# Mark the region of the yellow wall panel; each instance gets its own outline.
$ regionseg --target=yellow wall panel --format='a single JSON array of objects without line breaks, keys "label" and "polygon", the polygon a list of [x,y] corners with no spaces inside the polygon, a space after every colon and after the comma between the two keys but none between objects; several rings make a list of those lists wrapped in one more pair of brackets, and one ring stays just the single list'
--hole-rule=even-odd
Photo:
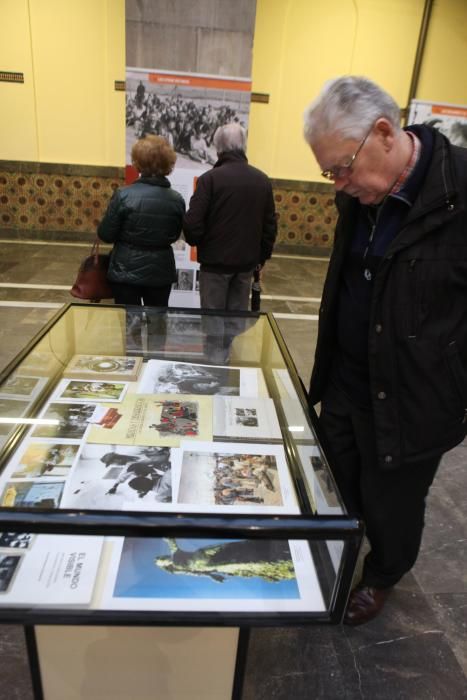
[{"label": "yellow wall panel", "polygon": [[417,93],[417,99],[438,102],[448,102],[456,104],[467,105],[467,84],[464,71],[467,61],[467,0],[437,0],[433,6],[430,24]]},{"label": "yellow wall panel", "polygon": [[12,83],[0,82],[0,158],[7,160],[38,160],[33,72],[29,23],[28,4],[27,0],[1,0],[0,19],[0,70],[4,71],[24,73],[25,83]]},{"label": "yellow wall panel", "polygon": [[125,0],[106,0],[107,23],[106,39],[107,43],[106,54],[107,62],[106,69],[108,90],[106,94],[105,136],[106,140],[105,148],[108,165],[114,165],[122,167],[125,165],[125,91],[114,91],[114,80],[125,80]]},{"label": "yellow wall panel", "polygon": [[[401,108],[406,106],[424,4],[424,0],[257,0],[257,15],[253,62],[253,91],[270,92],[269,105],[258,104],[251,110],[249,131],[248,154],[251,162],[265,169],[271,177],[288,179],[321,180],[317,167],[302,138],[302,118],[305,107],[317,94],[325,81],[348,73],[365,75],[383,85],[400,102]],[[268,34],[273,38],[268,42]]]},{"label": "yellow wall panel", "polygon": [[[36,88],[39,159],[43,162],[62,162],[107,165],[123,165],[116,154],[114,145],[110,150],[109,140],[116,141],[116,124],[122,124],[121,138],[124,143],[124,92],[113,98],[114,80],[124,80],[124,52],[119,32],[113,44],[119,17],[124,24],[124,0],[30,0],[31,28]],[[121,60],[116,61],[115,46]],[[110,23],[111,13],[115,13]]]}]

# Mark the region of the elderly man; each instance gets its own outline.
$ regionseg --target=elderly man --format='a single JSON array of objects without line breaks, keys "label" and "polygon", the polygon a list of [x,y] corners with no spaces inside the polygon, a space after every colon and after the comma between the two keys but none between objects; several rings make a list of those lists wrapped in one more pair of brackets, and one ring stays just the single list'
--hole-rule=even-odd
[{"label": "elderly man", "polygon": [[277,233],[277,228],[271,183],[263,172],[249,165],[245,153],[246,133],[242,126],[234,122],[218,128],[214,136],[214,144],[219,158],[213,168],[199,178],[183,223],[183,230],[188,244],[197,246],[200,265],[200,295],[202,308],[225,310],[248,310],[249,296],[254,269],[270,258]]},{"label": "elderly man", "polygon": [[335,478],[349,510],[363,517],[371,550],[365,558],[361,581],[351,594],[343,622],[358,625],[374,618],[381,610],[393,586],[412,568],[418,555],[424,522],[425,500],[443,453],[460,442],[467,431],[467,150],[454,146],[436,130],[421,124],[401,129],[399,109],[393,98],[368,79],[349,76],[328,83],[305,113],[305,135],[324,176],[335,184],[338,213],[334,247],[323,292],[315,360],[309,394],[310,406],[321,401],[320,423],[328,443]]}]

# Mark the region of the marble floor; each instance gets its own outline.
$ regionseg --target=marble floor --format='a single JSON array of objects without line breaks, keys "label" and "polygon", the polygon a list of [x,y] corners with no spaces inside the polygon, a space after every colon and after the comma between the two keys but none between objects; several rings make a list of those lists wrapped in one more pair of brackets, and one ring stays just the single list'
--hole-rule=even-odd
[{"label": "marble floor", "polygon": [[[321,626],[286,628],[260,628],[252,631],[246,669],[243,700],[296,700],[344,698],[348,700],[467,700],[467,527],[464,511],[467,488],[467,442],[446,454],[430,494],[422,550],[416,565],[395,590],[382,614],[371,623],[354,629],[341,626]],[[0,371],[63,304],[71,300],[68,290],[88,245],[0,240]],[[311,371],[319,300],[327,264],[325,260],[274,255],[264,271],[262,308],[274,314],[300,375],[306,385]],[[22,628],[12,625],[0,625],[0,700],[32,700]]]}]

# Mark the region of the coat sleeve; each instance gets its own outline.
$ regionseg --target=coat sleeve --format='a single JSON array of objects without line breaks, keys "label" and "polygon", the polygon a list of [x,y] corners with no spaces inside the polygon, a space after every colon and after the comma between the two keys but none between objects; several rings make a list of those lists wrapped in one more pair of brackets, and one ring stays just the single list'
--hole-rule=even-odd
[{"label": "coat sleeve", "polygon": [[117,190],[113,195],[110,201],[104,216],[97,229],[97,234],[100,239],[108,243],[113,243],[118,239],[121,227],[124,210],[122,205],[119,191]]},{"label": "coat sleeve", "polygon": [[206,232],[206,223],[211,201],[211,189],[209,186],[208,178],[202,176],[198,181],[195,191],[190,199],[189,208],[184,217],[183,222],[183,230],[186,241],[190,245],[197,245],[204,236]]},{"label": "coat sleeve", "polygon": [[261,265],[264,265],[265,261],[271,257],[277,234],[277,220],[272,188],[271,184],[269,182],[269,190],[264,214],[262,235],[261,244]]}]

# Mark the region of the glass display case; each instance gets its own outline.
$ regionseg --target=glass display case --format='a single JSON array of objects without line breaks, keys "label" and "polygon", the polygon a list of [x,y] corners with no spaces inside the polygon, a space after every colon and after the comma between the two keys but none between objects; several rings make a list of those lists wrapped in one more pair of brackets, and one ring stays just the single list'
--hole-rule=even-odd
[{"label": "glass display case", "polygon": [[[304,390],[274,319],[269,314],[231,313],[72,303],[64,307],[0,375],[0,622],[18,622],[26,627],[36,698],[43,697],[44,675],[48,698],[59,697],[63,689],[53,670],[67,646],[63,626],[73,646],[69,651],[76,660],[78,639],[86,627],[163,628],[166,635],[180,635],[182,629],[196,629],[196,635],[212,632],[213,639],[190,639],[197,649],[213,646],[208,661],[226,644],[227,670],[222,671],[225,688],[215,688],[216,697],[238,697],[247,631],[251,626],[341,622],[363,534],[362,524],[345,511],[320,442],[315,413],[309,411]],[[99,690],[87,688],[85,697],[99,697]],[[186,636],[172,643],[179,653]],[[90,648],[89,637],[83,641],[84,659]]]}]

